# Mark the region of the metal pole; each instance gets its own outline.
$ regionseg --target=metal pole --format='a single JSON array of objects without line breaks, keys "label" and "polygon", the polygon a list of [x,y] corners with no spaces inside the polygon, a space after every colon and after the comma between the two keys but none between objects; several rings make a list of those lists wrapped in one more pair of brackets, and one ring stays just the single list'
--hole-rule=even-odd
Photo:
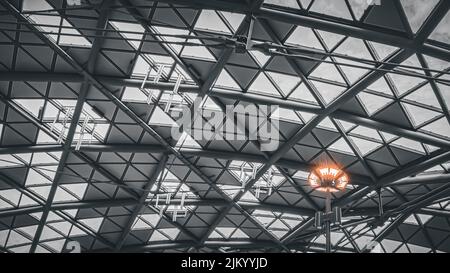
[{"label": "metal pole", "polygon": [[383,217],[384,212],[383,207],[383,203],[381,189],[378,189],[377,191],[378,197],[379,213],[380,218]]},{"label": "metal pole", "polygon": [[326,253],[331,253],[331,225],[329,217],[331,210],[331,192],[328,190],[326,193],[326,199],[325,216],[326,214],[325,221],[326,241]]}]

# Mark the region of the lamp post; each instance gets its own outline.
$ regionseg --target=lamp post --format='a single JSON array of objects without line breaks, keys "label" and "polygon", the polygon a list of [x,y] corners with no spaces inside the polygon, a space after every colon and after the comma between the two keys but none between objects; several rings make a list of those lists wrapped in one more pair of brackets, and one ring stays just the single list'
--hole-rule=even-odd
[{"label": "lamp post", "polygon": [[311,171],[308,180],[309,184],[316,190],[321,191],[326,193],[325,212],[317,212],[315,218],[315,225],[325,229],[326,239],[326,253],[331,253],[331,222],[341,222],[341,211],[339,207],[332,211],[331,205],[331,201],[332,193],[341,191],[345,189],[349,181],[348,177],[343,171],[336,168],[330,167],[320,167]]}]

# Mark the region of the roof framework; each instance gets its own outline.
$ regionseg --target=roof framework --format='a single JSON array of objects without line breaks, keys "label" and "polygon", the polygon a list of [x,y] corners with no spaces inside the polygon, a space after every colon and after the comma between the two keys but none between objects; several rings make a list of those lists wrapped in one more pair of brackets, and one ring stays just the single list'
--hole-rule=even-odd
[{"label": "roof framework", "polygon": [[[324,252],[325,237],[313,224],[314,213],[325,208],[324,195],[308,186],[305,180],[310,168],[325,162],[337,164],[351,176],[351,184],[345,192],[334,194],[333,205],[343,207],[344,223],[332,227],[333,250],[339,252],[363,252],[372,241],[378,241],[380,252],[450,252],[450,150],[450,24],[449,1],[392,0],[375,7],[357,0],[244,0],[84,1],[75,6],[61,0],[0,1],[0,252],[62,252],[69,241],[78,241],[85,252],[125,251],[140,252]],[[173,123],[171,103],[225,113],[227,104],[279,105],[280,146],[274,152],[261,152],[261,140],[251,140],[248,125],[236,123],[246,138],[236,141],[225,139],[206,141],[195,139],[185,134],[178,140],[171,137]],[[241,190],[240,176],[243,162],[255,167],[256,173]],[[273,172],[274,191],[259,195],[256,188]],[[174,219],[172,210],[183,198],[187,216]],[[249,31],[254,42],[252,50],[238,51]],[[156,199],[161,192],[172,196],[170,206],[160,206]],[[179,95],[172,92],[180,79]],[[379,217],[380,199],[385,213]],[[149,80],[141,86],[150,67]],[[159,69],[162,78],[155,81]]]}]

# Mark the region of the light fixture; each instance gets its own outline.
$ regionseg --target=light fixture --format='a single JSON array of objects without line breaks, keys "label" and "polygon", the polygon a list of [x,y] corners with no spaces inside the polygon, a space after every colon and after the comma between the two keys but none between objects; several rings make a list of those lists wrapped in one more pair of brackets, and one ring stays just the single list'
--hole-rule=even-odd
[{"label": "light fixture", "polygon": [[313,170],[308,177],[308,181],[311,186],[315,189],[319,191],[328,192],[336,192],[344,190],[349,182],[348,176],[342,171],[338,169],[331,167],[320,167]]},{"label": "light fixture", "polygon": [[316,190],[326,193],[325,212],[317,211],[315,217],[315,227],[325,229],[326,243],[326,252],[331,253],[331,223],[338,224],[340,225],[341,221],[341,209],[338,207],[331,209],[331,201],[332,193],[344,190],[349,182],[348,176],[341,170],[335,167],[326,166],[322,166],[312,170],[308,177],[308,183]]}]

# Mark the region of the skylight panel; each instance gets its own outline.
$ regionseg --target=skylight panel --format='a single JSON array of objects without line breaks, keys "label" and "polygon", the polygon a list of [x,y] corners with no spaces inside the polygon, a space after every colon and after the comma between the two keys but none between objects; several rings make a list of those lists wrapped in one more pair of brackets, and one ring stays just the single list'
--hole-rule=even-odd
[{"label": "skylight panel", "polygon": [[370,128],[368,128],[363,126],[359,126],[354,129],[351,132],[352,135],[358,135],[366,138],[370,138],[381,142],[382,140],[377,131],[377,130]]},{"label": "skylight panel", "polygon": [[262,67],[267,63],[270,58],[271,57],[259,51],[253,50],[249,51],[250,55],[251,54],[260,66],[261,67]]},{"label": "skylight panel", "polygon": [[309,173],[302,171],[297,171],[293,176],[293,178],[305,180],[309,177]]},{"label": "skylight panel", "polygon": [[336,132],[338,131],[337,129],[329,117],[325,118],[318,124],[318,128],[319,127],[331,130]]},{"label": "skylight panel", "polygon": [[413,88],[424,82],[424,79],[423,79],[416,77],[402,75],[389,73],[389,75],[391,78],[393,83],[396,87],[396,88],[398,95],[402,95]]},{"label": "skylight panel", "polygon": [[183,132],[175,147],[180,148],[193,148],[202,149],[201,145],[196,141],[188,134],[185,132]]},{"label": "skylight panel", "polygon": [[145,29],[139,24],[123,22],[115,21],[109,21],[110,24],[117,30],[118,30],[120,35],[127,39],[130,39],[126,41],[137,50],[140,46],[142,42],[142,39],[144,36]]},{"label": "skylight panel", "polygon": [[403,107],[407,108],[406,109],[409,113],[410,118],[413,122],[415,126],[420,126],[425,123],[441,115],[441,113],[433,111],[407,103],[402,103]]},{"label": "skylight panel", "polygon": [[421,128],[421,130],[435,134],[443,137],[448,138],[450,137],[450,126],[446,118],[444,117],[440,119],[425,126]]},{"label": "skylight panel", "polygon": [[54,202],[78,201],[82,200],[87,188],[87,183],[77,183],[75,184],[66,184],[59,186],[55,195]]},{"label": "skylight panel", "polygon": [[289,94],[297,85],[300,81],[298,77],[296,77],[284,74],[272,72],[267,72],[268,76],[272,78],[272,79],[279,88],[283,93],[285,95]]},{"label": "skylight panel", "polygon": [[382,144],[376,142],[370,141],[363,139],[355,137],[350,137],[350,138],[355,144],[364,157],[365,156],[375,150],[382,146]]},{"label": "skylight panel", "polygon": [[402,68],[403,71],[406,71],[411,73],[415,73],[423,75],[425,74],[423,70],[422,71],[422,66],[416,54],[413,55],[403,62],[402,61],[402,65],[409,66],[416,68],[417,69],[409,68]]},{"label": "skylight panel", "polygon": [[[48,26],[37,26],[44,32],[56,33],[54,34],[47,34],[51,39],[61,45],[74,46],[86,47],[90,47],[91,43],[65,19],[64,19],[56,12],[48,12],[46,15],[36,14],[25,15],[38,25],[50,25]],[[50,10],[54,9],[47,1],[43,0],[24,0],[22,8],[24,12],[33,11]],[[61,26],[66,28],[60,28]]]},{"label": "skylight panel", "polygon": [[333,49],[340,41],[345,38],[345,36],[330,32],[318,30],[319,33],[329,50]]},{"label": "skylight panel", "polygon": [[215,61],[217,60],[214,57],[208,50],[205,46],[198,46],[203,44],[200,40],[190,39],[189,42],[192,43],[198,44],[199,45],[192,46],[186,45],[184,48],[182,52],[182,56],[185,57],[192,57],[200,59]]},{"label": "skylight panel", "polygon": [[333,150],[338,152],[342,152],[346,154],[354,155],[353,151],[345,140],[346,139],[340,138],[339,140],[334,143],[329,147],[328,146],[328,150]]},{"label": "skylight panel", "polygon": [[233,31],[236,31],[239,27],[245,17],[245,15],[244,14],[221,11],[219,13],[223,15],[228,23],[230,24]]},{"label": "skylight panel", "polygon": [[142,214],[138,215],[132,227],[132,230],[138,230],[155,228],[158,224],[160,222],[161,218],[158,214],[152,214]]},{"label": "skylight panel", "polygon": [[310,9],[310,11],[311,11],[331,16],[336,17],[352,20],[351,14],[350,13],[345,2],[345,0],[335,0],[331,1],[325,0],[315,0],[313,4]]},{"label": "skylight panel", "polygon": [[0,190],[0,210],[4,209],[13,208],[19,206],[20,199],[22,194],[17,190],[15,189],[7,189],[3,190]]},{"label": "skylight panel", "polygon": [[[371,56],[362,40],[353,38],[347,38],[334,52],[349,57],[360,58],[364,60],[372,60]],[[370,70],[364,69],[347,66],[350,65],[366,67],[372,67],[371,65],[363,64],[360,62],[352,61],[347,59],[341,58],[336,58],[336,62],[341,63],[346,65],[340,65],[340,67],[344,73],[352,84],[362,77],[365,74]]]},{"label": "skylight panel", "polygon": [[175,126],[178,127],[177,123],[166,113],[161,109],[158,107],[153,108],[155,109],[151,118],[150,119],[149,124],[153,125],[166,126],[171,127]]},{"label": "skylight panel", "polygon": [[144,94],[139,88],[131,87],[126,87],[122,96],[122,101],[141,102],[147,102],[148,96],[149,95]]},{"label": "skylight panel", "polygon": [[369,1],[353,0],[349,0],[349,2],[351,6],[351,8],[357,20],[360,20],[363,15],[364,15],[365,11],[369,8],[370,4],[370,0]]},{"label": "skylight panel", "polygon": [[220,87],[230,88],[232,89],[241,90],[240,86],[236,83],[236,82],[225,69],[223,69],[216,81],[215,84],[215,86]]},{"label": "skylight panel", "polygon": [[302,83],[296,87],[294,91],[290,94],[289,99],[293,99],[295,100],[302,101],[315,104],[318,105],[318,102],[306,86],[306,85]]},{"label": "skylight panel", "polygon": [[[183,46],[177,43],[182,43],[186,41],[186,39],[177,37],[173,37],[173,35],[188,35],[190,31],[183,29],[171,28],[167,27],[155,26],[154,28],[158,33],[164,35],[159,37],[161,38],[161,39],[168,42],[172,42],[174,44],[169,44],[168,46],[174,50],[177,54],[179,54],[181,49]],[[166,35],[168,36],[163,36]]]},{"label": "skylight panel", "polygon": [[362,92],[357,95],[360,100],[370,116],[371,116],[391,103],[394,100],[380,96],[374,95],[366,92]]},{"label": "skylight panel", "polygon": [[264,94],[277,97],[281,97],[281,96],[277,90],[264,73],[260,73],[249,88],[249,92],[261,94]]},{"label": "skylight panel", "polygon": [[214,31],[218,32],[231,34],[231,32],[223,21],[214,10],[202,10],[202,11],[196,23],[195,28],[196,29],[198,29]]},{"label": "skylight panel", "polygon": [[220,189],[223,192],[231,198],[234,198],[241,190],[239,185],[231,185],[217,184],[217,185]]},{"label": "skylight panel", "polygon": [[[450,69],[450,62],[443,60],[435,58],[425,55],[423,55],[430,69],[441,71]],[[438,78],[449,79],[450,81],[450,75],[447,75],[445,74],[441,76]],[[441,73],[438,72],[430,71],[430,73],[434,76],[436,76]]]},{"label": "skylight panel", "polygon": [[394,139],[398,138],[398,136],[384,132],[380,132],[383,137],[385,141],[385,142],[389,142]]},{"label": "skylight panel", "polygon": [[30,113],[35,117],[38,118],[41,111],[45,102],[45,100],[41,99],[14,99],[13,101],[17,103],[26,111]]},{"label": "skylight panel", "polygon": [[346,88],[335,85],[330,84],[316,81],[311,81],[319,92],[327,105],[333,101],[346,90]]},{"label": "skylight panel", "polygon": [[425,151],[423,147],[420,142],[419,142],[404,138],[400,138],[390,144],[396,146],[397,146],[402,148],[412,150],[420,153],[425,154]]},{"label": "skylight panel", "polygon": [[376,81],[366,89],[388,95],[392,97],[393,97],[393,94],[390,88],[385,79],[386,78],[380,78],[380,79]]},{"label": "skylight panel", "polygon": [[336,121],[344,128],[345,132],[347,132],[355,127],[356,125],[353,123],[340,120],[336,120],[335,118],[335,122]]},{"label": "skylight panel", "polygon": [[439,102],[433,91],[431,85],[427,84],[422,87],[408,95],[404,98],[404,100],[408,100],[413,102],[422,104],[437,108],[437,109],[441,109]]},{"label": "skylight panel", "polygon": [[346,84],[340,73],[337,69],[334,63],[328,63],[332,61],[330,58],[326,58],[328,59],[325,59],[326,63],[322,63],[317,67],[314,70],[310,75],[310,77],[320,78],[323,79],[336,82],[338,83],[342,83]]},{"label": "skylight panel", "polygon": [[322,50],[324,50],[322,46],[314,32],[313,33],[312,29],[300,26],[297,26],[293,33],[288,38],[285,43],[287,45],[295,45],[308,47],[317,49]]},{"label": "skylight panel", "polygon": [[0,155],[0,168],[4,168],[15,167],[24,166],[24,163],[12,155],[4,154],[6,155]]},{"label": "skylight panel", "polygon": [[447,12],[446,16],[442,19],[438,26],[436,27],[429,37],[429,39],[435,40],[441,42],[448,44],[450,44],[450,35],[448,30],[450,29],[450,13]]},{"label": "skylight panel", "polygon": [[400,0],[410,25],[414,33],[418,31],[430,14],[431,12],[439,1],[440,0],[430,0],[426,1],[416,0]]},{"label": "skylight panel", "polygon": [[174,240],[177,238],[180,233],[180,231],[179,229],[174,227],[175,228],[162,228],[158,230],[160,232],[165,235],[168,239],[173,241]]},{"label": "skylight panel", "polygon": [[389,56],[393,54],[398,48],[389,45],[373,42],[369,42],[374,49],[378,60],[384,60]]},{"label": "skylight panel", "polygon": [[93,232],[97,233],[99,230],[104,220],[104,218],[102,217],[95,217],[97,218],[93,218],[83,219],[77,220],[89,227]]}]

